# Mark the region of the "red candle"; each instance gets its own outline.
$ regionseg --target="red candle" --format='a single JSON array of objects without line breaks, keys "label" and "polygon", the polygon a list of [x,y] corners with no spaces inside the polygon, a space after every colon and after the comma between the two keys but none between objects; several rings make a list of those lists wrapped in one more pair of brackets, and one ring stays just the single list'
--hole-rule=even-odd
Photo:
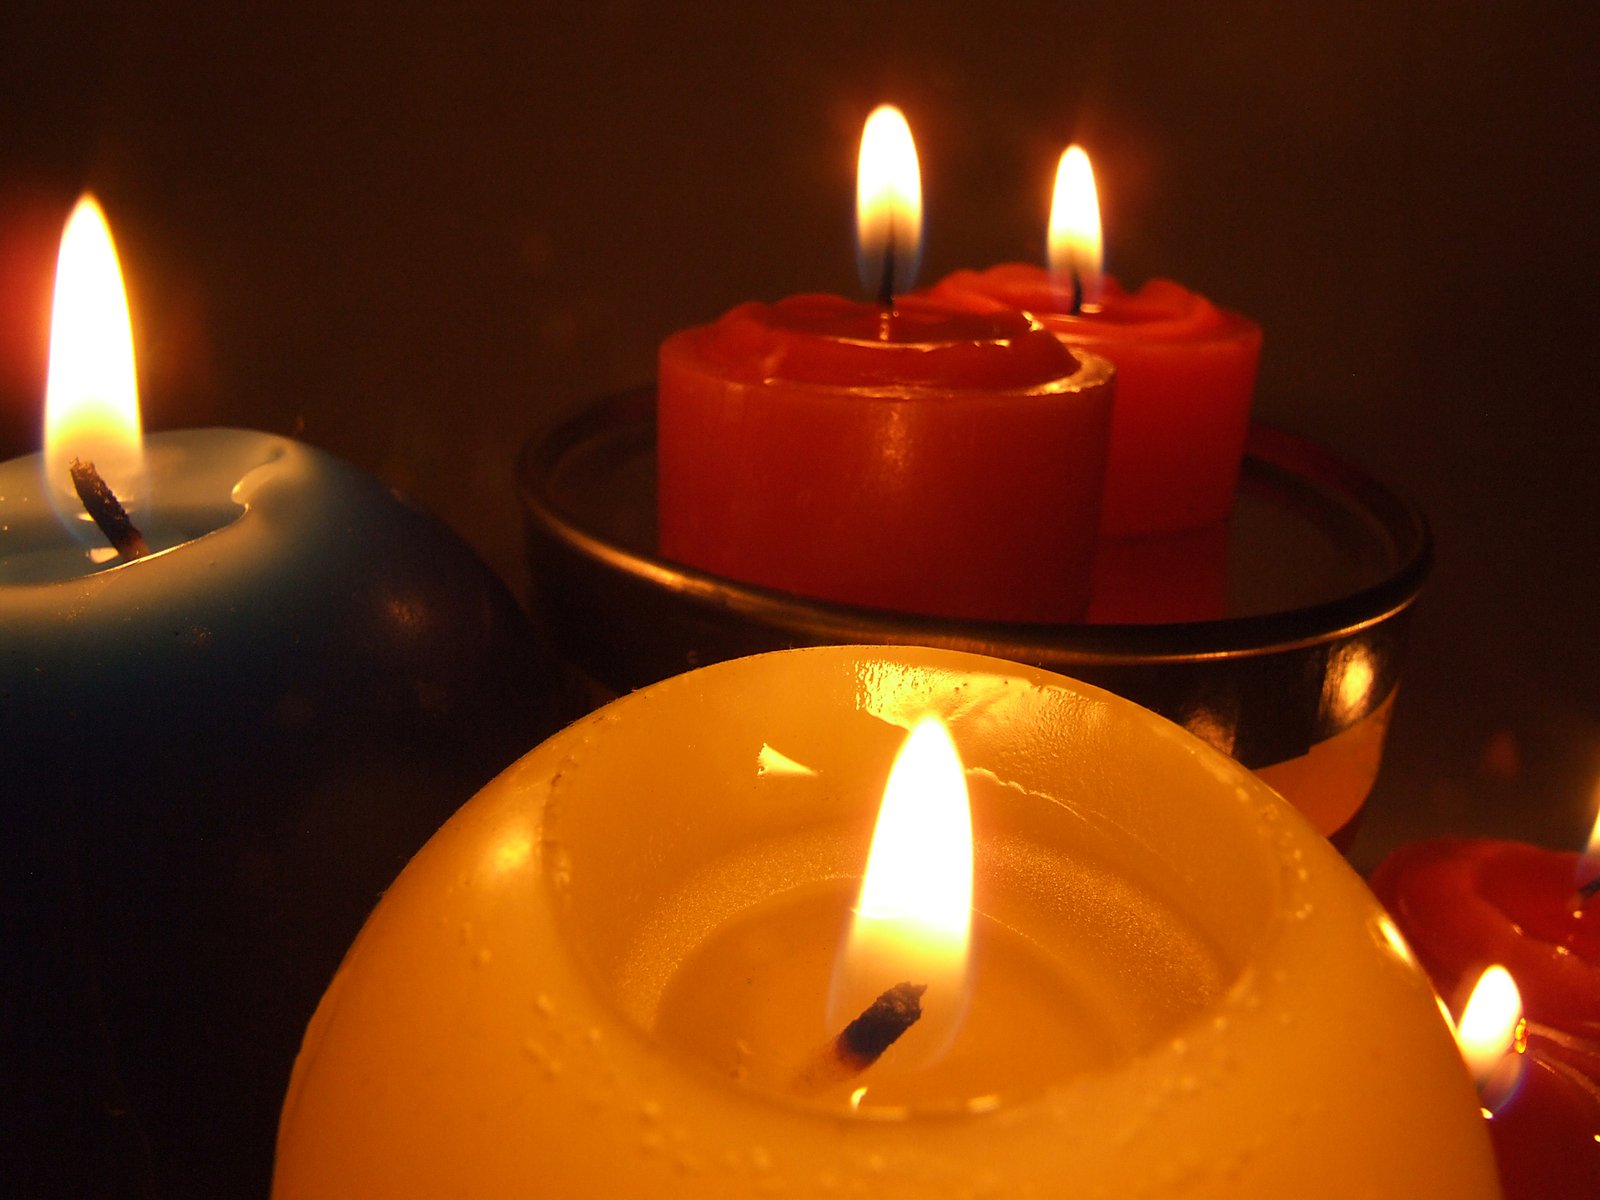
[{"label": "red candle", "polygon": [[1261,326],[1173,282],[1153,279],[1131,295],[1102,271],[1100,217],[1087,157],[1076,147],[1070,147],[1058,171],[1050,225],[1050,269],[1017,263],[951,274],[932,289],[934,297],[974,307],[1001,305],[1031,312],[1067,344],[1105,356],[1116,365],[1118,378],[1102,524],[1106,536],[1118,537],[1182,531],[1221,521],[1231,508],[1243,453],[1262,339]]},{"label": "red candle", "polygon": [[1458,998],[1493,964],[1502,964],[1516,982],[1527,1023],[1510,1069],[1485,1084],[1485,1104],[1507,1200],[1591,1200],[1600,1194],[1600,899],[1585,905],[1577,889],[1585,865],[1578,855],[1550,851],[1517,842],[1444,837],[1407,846],[1391,854],[1372,875],[1372,888],[1389,909],[1442,996]]},{"label": "red candle", "polygon": [[[739,306],[712,324],[677,333],[661,346],[658,393],[659,538],[662,555],[721,575],[826,600],[957,617],[1028,621],[1075,621],[1086,607],[1111,417],[1111,367],[1102,358],[1070,351],[1033,318],[1005,309],[980,314],[923,298],[894,298],[895,283],[909,282],[921,220],[914,150],[906,129],[897,154],[910,165],[901,205],[861,204],[863,279],[882,293],[876,304],[813,294]],[[862,139],[863,180],[875,160],[875,115]]]}]

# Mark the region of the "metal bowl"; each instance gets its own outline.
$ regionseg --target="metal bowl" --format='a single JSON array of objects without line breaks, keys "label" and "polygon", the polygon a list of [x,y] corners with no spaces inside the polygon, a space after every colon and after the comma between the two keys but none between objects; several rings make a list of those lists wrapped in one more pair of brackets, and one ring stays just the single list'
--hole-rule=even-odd
[{"label": "metal bowl", "polygon": [[779,648],[823,644],[915,644],[968,650],[1032,664],[1105,687],[1170,718],[1264,775],[1336,841],[1346,841],[1374,778],[1400,667],[1408,613],[1431,564],[1431,540],[1422,514],[1376,481],[1304,438],[1258,424],[1250,433],[1236,508],[1225,526],[1183,538],[1108,544],[1088,622],[1050,625],[959,620],[844,606],[751,586],[656,556],[654,388],[608,397],[528,442],[518,469],[536,614],[569,672],[581,708],[700,665]]}]

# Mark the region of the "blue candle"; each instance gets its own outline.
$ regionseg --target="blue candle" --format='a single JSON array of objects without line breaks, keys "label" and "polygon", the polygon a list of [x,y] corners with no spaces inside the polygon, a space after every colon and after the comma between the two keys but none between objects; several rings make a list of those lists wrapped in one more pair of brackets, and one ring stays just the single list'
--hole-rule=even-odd
[{"label": "blue candle", "polygon": [[[9,1187],[104,1195],[142,1176],[162,1196],[264,1194],[276,1115],[301,1030],[349,940],[383,888],[437,824],[489,777],[551,728],[548,687],[531,629],[506,589],[453,533],[363,472],[326,453],[284,437],[233,428],[167,432],[145,439],[142,466],[107,469],[151,551],[133,562],[116,555],[71,503],[70,443],[0,465],[0,883],[10,909],[4,1007],[24,1014],[19,1144],[29,1153]],[[81,457],[116,458],[98,445]]]}]

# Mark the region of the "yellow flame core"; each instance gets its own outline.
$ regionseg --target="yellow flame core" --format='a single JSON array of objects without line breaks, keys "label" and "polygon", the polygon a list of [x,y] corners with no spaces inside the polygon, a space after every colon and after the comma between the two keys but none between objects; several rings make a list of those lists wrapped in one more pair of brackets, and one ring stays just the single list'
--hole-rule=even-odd
[{"label": "yellow flame core", "polygon": [[93,196],[83,196],[65,226],[60,247],[53,304],[46,397],[45,460],[51,498],[64,517],[87,520],[70,480],[69,469],[73,458],[92,461],[126,508],[136,508],[145,490],[142,438],[131,328],[122,275],[109,225]]},{"label": "yellow flame core", "polygon": [[1506,1057],[1515,1051],[1522,1014],[1520,995],[1512,976],[1503,966],[1495,965],[1486,970],[1475,985],[1456,1028],[1457,1042],[1473,1076],[1482,1085],[1491,1079]]},{"label": "yellow flame core", "polygon": [[874,832],[866,872],[835,980],[830,1011],[830,1024],[841,1025],[860,1013],[880,992],[901,982],[925,984],[922,1019],[915,1028],[916,1042],[931,1050],[941,1050],[960,1021],[964,1007],[968,945],[972,923],[973,857],[971,818],[963,765],[946,726],[936,717],[925,717],[912,728],[893,765]]},{"label": "yellow flame core", "polygon": [[1597,813],[1586,848],[1582,856],[1583,862],[1580,869],[1585,878],[1584,882],[1600,873],[1600,781],[1596,782],[1593,798]]},{"label": "yellow flame core", "polygon": [[1089,158],[1081,147],[1074,143],[1063,153],[1057,169],[1048,229],[1049,267],[1059,286],[1070,289],[1074,273],[1082,287],[1082,298],[1085,303],[1097,302],[1102,295],[1103,265],[1103,238],[1097,190]]},{"label": "yellow flame core", "polygon": [[870,291],[878,291],[887,264],[893,269],[895,289],[907,289],[922,245],[922,200],[919,163],[911,131],[904,115],[892,105],[881,105],[870,114],[864,126],[859,152],[857,182],[857,229],[862,284]]}]

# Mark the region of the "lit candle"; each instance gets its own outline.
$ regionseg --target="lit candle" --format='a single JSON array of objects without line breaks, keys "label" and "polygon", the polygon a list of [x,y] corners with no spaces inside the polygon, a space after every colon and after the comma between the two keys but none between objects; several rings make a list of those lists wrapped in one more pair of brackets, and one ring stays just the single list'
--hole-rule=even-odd
[{"label": "lit candle", "polygon": [[983,310],[997,304],[1028,311],[1071,346],[1105,356],[1116,365],[1118,379],[1102,523],[1103,532],[1114,537],[1184,531],[1222,520],[1231,508],[1243,454],[1262,338],[1260,326],[1167,279],[1152,280],[1131,295],[1102,270],[1102,235],[1097,195],[1087,156],[1076,146],[1064,153],[1057,175],[1049,228],[1050,270],[1024,264],[1003,264],[982,272],[957,271],[930,290],[933,297]]},{"label": "lit candle", "polygon": [[[30,1014],[27,1034],[14,1037],[20,1161],[7,1163],[11,1190],[106,1195],[153,1171],[152,1194],[241,1195],[259,1191],[269,1171],[273,1118],[301,1028],[346,942],[391,874],[453,808],[548,725],[531,635],[510,596],[459,540],[370,477],[331,456],[280,436],[232,429],[187,430],[140,438],[131,337],[114,248],[100,209],[86,200],[64,234],[50,360],[47,452],[0,464],[0,724],[8,748],[0,829],[8,913],[5,1010]],[[131,561],[88,518],[73,484],[72,460],[94,461],[104,504],[120,508],[149,551]],[[86,406],[101,409],[102,424],[77,423]]]},{"label": "lit candle", "polygon": [[1439,838],[1404,846],[1387,857],[1372,875],[1372,888],[1390,910],[1443,997],[1459,998],[1491,964],[1501,964],[1515,981],[1520,1009],[1510,1022],[1525,1014],[1526,1028],[1513,1087],[1504,1085],[1486,1105],[1494,1114],[1491,1125],[1507,1197],[1573,1198],[1600,1195],[1600,927],[1600,904],[1581,888],[1600,880],[1600,823],[1598,819],[1587,854],[1560,853],[1518,842],[1467,838]]},{"label": "lit candle", "polygon": [[1043,621],[1076,620],[1084,611],[1103,480],[1111,404],[1110,368],[1101,358],[1069,351],[1032,318],[1009,312],[977,314],[923,298],[902,297],[920,250],[920,196],[914,147],[900,114],[880,108],[863,133],[858,216],[863,284],[879,298],[872,304],[813,294],[742,305],[712,324],[674,334],[660,348],[658,417],[660,547],[663,556],[728,577],[823,599],[874,607],[961,617]]},{"label": "lit candle", "polygon": [[[1428,985],[1369,892],[1321,837],[1244,769],[1157,717],[1109,694],[1015,663],[928,648],[823,647],[727,662],[661,682],[612,703],[523,758],[451,819],[389,889],[338,973],[308,1031],[284,1108],[273,1191],[278,1200],[341,1196],[521,1195],[672,1197],[835,1194],[917,1198],[1062,1194],[1207,1198],[1494,1197],[1493,1166],[1476,1096]],[[869,854],[877,874],[885,779],[909,729],[931,714],[946,723],[961,761],[916,789],[944,790],[953,770],[970,790],[974,899],[963,914],[960,866],[940,866],[933,913],[872,889],[854,901],[864,917],[898,909],[926,934],[912,959],[874,937],[859,960],[843,927]],[[923,1015],[852,1081],[808,1068],[865,994],[899,986]],[[959,787],[912,822],[917,835],[962,845]],[[964,916],[972,925],[967,966],[950,966]]]}]

